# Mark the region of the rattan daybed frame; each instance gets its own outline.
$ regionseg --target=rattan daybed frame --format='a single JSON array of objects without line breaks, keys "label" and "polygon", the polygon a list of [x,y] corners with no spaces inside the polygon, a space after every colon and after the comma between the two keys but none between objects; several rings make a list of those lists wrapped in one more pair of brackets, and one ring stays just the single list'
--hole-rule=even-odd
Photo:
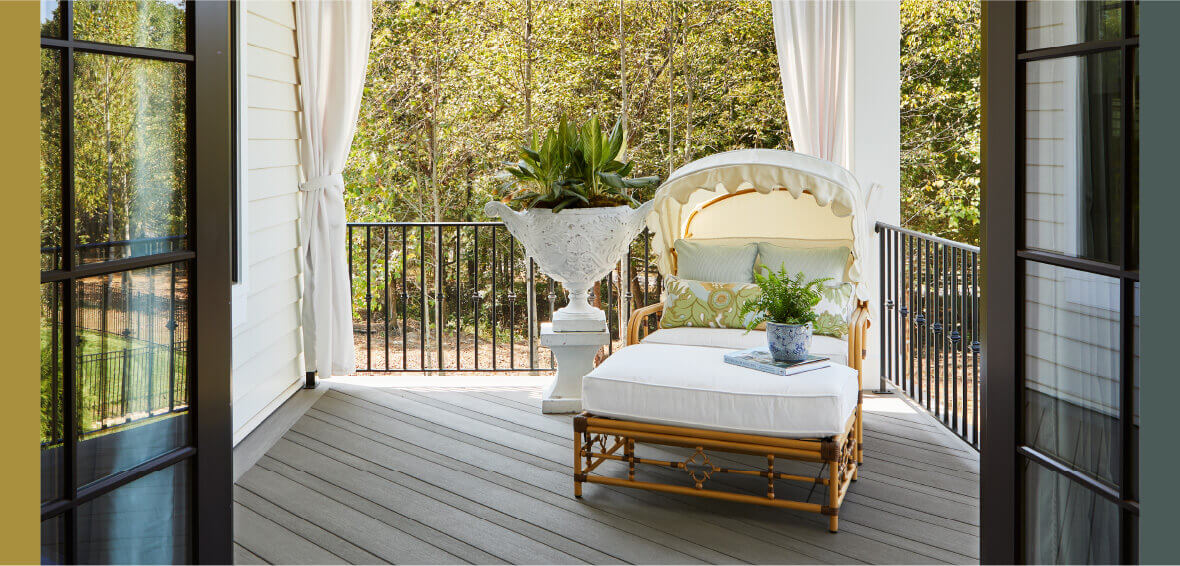
[{"label": "rattan daybed frame", "polygon": [[[574,495],[581,498],[583,483],[611,485],[813,512],[829,517],[829,531],[837,532],[839,509],[852,481],[857,478],[859,464],[863,462],[863,436],[862,407],[863,395],[858,395],[856,407],[842,434],[821,438],[801,439],[743,434],[705,429],[655,424],[597,416],[586,411],[574,418]],[[812,203],[824,206],[831,201],[831,194],[786,184],[811,175],[819,175],[834,168],[847,176],[822,179],[848,190],[843,203],[852,213],[863,212],[863,203],[852,175],[827,161],[814,168],[816,159],[787,152],[746,150],[707,158],[680,168],[657,193],[657,199],[671,183],[684,180],[721,191],[725,184],[724,170],[719,177],[708,170],[723,168],[728,161],[742,161],[743,153],[756,153],[753,166],[760,169],[765,161],[783,159],[782,168],[801,163],[805,170],[794,170],[782,179],[783,187],[738,187],[696,205],[687,217],[681,236],[691,235],[691,222],[701,210],[739,194],[766,193],[780,189],[791,191],[797,200],[802,193],[813,195]],[[866,334],[869,324],[868,302],[859,296],[848,326],[848,365],[857,371],[859,385],[863,388],[863,360],[867,351]],[[768,478],[764,496],[705,488],[706,482],[717,472]],[[795,481],[826,488],[827,496],[824,503],[778,498],[775,491],[775,480]],[[638,344],[644,331],[652,327],[650,317],[659,317],[664,304],[658,303],[634,310],[627,328],[626,345]],[[636,467],[642,464],[687,472],[689,483],[679,485],[635,480]],[[712,464],[708,451],[764,456],[767,465],[762,469],[735,469]],[[660,460],[636,456],[637,443],[689,448],[695,451],[684,461]],[[785,459],[825,464],[825,473],[817,477],[776,471],[775,461]],[[626,463],[627,478],[593,473],[607,460]],[[661,270],[674,275],[677,266],[671,246],[665,246]],[[867,237],[862,230],[851,229],[854,236]],[[854,247],[854,255],[863,255],[863,248]],[[662,210],[658,199],[655,214]],[[739,163],[739,168],[752,166]]]}]

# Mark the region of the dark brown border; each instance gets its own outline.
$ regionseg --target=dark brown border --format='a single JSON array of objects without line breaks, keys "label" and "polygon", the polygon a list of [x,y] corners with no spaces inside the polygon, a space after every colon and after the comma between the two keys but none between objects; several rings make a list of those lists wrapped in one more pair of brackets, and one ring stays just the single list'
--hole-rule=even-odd
[{"label": "dark brown border", "polygon": [[1016,384],[1018,349],[1016,312],[1018,280],[1016,270],[1017,222],[1016,184],[1017,144],[1016,119],[1017,97],[1016,72],[1017,36],[1016,3],[996,1],[982,3],[983,58],[981,95],[982,109],[981,157],[984,166],[981,191],[983,296],[982,331],[984,348],[982,362],[985,432],[982,436],[980,483],[981,514],[980,518],[981,562],[989,564],[1017,563],[1017,478],[1016,474],[1017,406]]},{"label": "dark brown border", "polygon": [[230,32],[231,4],[225,0],[192,2],[196,33],[192,34],[196,59],[194,73],[195,115],[201,117],[195,131],[195,205],[191,221],[195,235],[194,247],[199,259],[195,264],[196,294],[191,308],[197,313],[194,335],[197,343],[194,373],[197,377],[194,414],[197,451],[196,461],[194,562],[229,565],[233,562],[232,545],[232,423],[230,386],[232,369],[232,315],[231,308],[233,185],[232,65],[233,51]]}]

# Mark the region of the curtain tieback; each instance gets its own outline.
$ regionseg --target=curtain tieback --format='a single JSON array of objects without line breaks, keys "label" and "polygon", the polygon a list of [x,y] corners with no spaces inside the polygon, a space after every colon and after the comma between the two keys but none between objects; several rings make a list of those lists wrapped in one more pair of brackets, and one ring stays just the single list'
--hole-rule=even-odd
[{"label": "curtain tieback", "polygon": [[338,173],[313,177],[309,179],[305,182],[299,185],[299,190],[308,192],[317,190],[330,188],[337,185],[342,192],[344,187],[344,182],[342,174]]}]

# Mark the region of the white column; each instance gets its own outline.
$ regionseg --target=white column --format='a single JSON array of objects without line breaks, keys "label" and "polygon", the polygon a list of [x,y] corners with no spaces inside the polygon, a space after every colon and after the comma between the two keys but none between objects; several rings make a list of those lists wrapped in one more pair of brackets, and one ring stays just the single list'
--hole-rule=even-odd
[{"label": "white column", "polygon": [[[867,202],[872,220],[898,224],[900,220],[900,7],[898,1],[859,0],[854,2],[853,97],[852,152],[851,169],[865,190],[877,185]],[[864,388],[876,389],[880,377],[879,290],[878,241],[874,232],[865,271],[869,274],[870,302],[873,324],[870,328],[867,346],[869,355],[864,364]]]}]

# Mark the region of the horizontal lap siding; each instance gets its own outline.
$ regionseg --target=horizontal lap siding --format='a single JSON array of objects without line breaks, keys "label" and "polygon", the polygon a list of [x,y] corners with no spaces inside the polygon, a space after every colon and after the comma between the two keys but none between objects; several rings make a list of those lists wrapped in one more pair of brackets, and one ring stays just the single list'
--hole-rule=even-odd
[{"label": "horizontal lap siding", "polygon": [[233,416],[236,444],[298,388],[303,374],[300,304],[301,284],[298,250],[300,198],[298,190],[299,177],[297,64],[295,47],[293,3],[276,1],[251,1],[246,4],[246,107],[240,119],[247,129],[246,158],[246,179],[248,258],[246,321],[235,328],[233,363]]}]

